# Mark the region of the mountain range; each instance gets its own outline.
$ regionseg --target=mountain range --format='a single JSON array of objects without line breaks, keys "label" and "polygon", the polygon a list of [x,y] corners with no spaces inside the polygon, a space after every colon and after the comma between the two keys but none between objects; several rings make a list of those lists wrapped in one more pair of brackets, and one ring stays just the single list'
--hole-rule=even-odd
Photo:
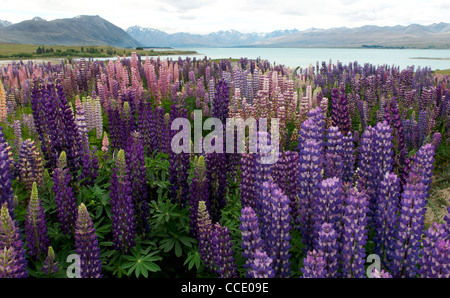
[{"label": "mountain range", "polygon": [[414,24],[406,26],[376,26],[370,25],[353,28],[346,27],[326,29],[311,28],[307,30],[299,31],[298,29],[280,30],[264,33],[244,33],[234,30],[219,31],[207,34],[194,34],[187,32],[169,33],[153,28],[145,28],[137,26],[130,27],[126,31],[98,16],[89,16],[84,15],[73,18],[59,19],[47,21],[39,17],[13,24],[7,21],[0,20],[0,43],[17,43],[47,45],[107,45],[130,48],[137,47],[267,47],[336,47],[413,48],[450,48],[450,24],[441,22],[429,25]]},{"label": "mountain range", "polygon": [[43,45],[108,45],[120,47],[135,47],[141,44],[133,38],[122,29],[98,16],[89,16],[83,15],[77,17],[47,21],[39,17],[6,26],[0,27],[0,42]]}]

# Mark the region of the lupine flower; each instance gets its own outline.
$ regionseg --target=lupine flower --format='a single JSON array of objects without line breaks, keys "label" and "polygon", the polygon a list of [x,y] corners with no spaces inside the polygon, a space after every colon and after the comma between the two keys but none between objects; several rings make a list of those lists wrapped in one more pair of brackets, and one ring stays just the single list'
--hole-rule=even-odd
[{"label": "lupine flower", "polygon": [[109,142],[108,137],[106,132],[104,132],[102,143],[102,145],[101,149],[103,153],[104,153],[108,152],[109,148]]},{"label": "lupine flower", "polygon": [[426,199],[427,192],[426,187],[422,182],[422,178],[412,173],[411,172],[407,183],[401,196],[400,209],[400,213],[398,221],[398,227],[396,231],[394,248],[393,263],[391,270],[394,277],[414,277],[418,271],[416,267],[419,257],[420,241],[424,225],[425,208],[427,200]]},{"label": "lupine flower", "polygon": [[324,255],[322,251],[311,250],[313,251],[307,251],[307,255],[303,262],[304,267],[301,270],[303,274],[302,278],[326,278],[327,274],[326,267],[326,263],[324,259]]},{"label": "lupine flower", "polygon": [[344,157],[343,136],[339,130],[337,126],[333,126],[328,129],[327,136],[326,148],[325,153],[325,160],[324,164],[325,176],[328,178],[336,177],[342,179],[343,175],[344,165]]},{"label": "lupine flower", "polygon": [[138,232],[145,234],[150,232],[150,228],[148,222],[150,216],[147,195],[146,171],[145,162],[145,154],[142,142],[142,136],[137,131],[130,136],[126,153],[126,157],[132,196],[134,205]]},{"label": "lupine flower", "polygon": [[240,184],[241,196],[241,203],[242,207],[252,207],[254,210],[256,207],[256,196],[257,198],[256,187],[253,172],[255,168],[255,154],[246,153],[242,155],[240,160],[241,164],[241,180]]},{"label": "lupine flower", "polygon": [[420,274],[422,278],[450,278],[450,259],[449,255],[450,251],[450,241],[448,238],[449,234],[444,225],[435,223],[427,230],[425,232],[425,238],[423,238],[422,243],[421,256],[419,260],[420,270]]},{"label": "lupine flower", "polygon": [[213,152],[206,154],[206,162],[207,168],[206,172],[208,181],[210,186],[209,188],[210,198],[210,207],[211,217],[214,222],[219,220],[221,216],[221,210],[225,205],[226,201],[225,199],[227,183],[227,164],[226,155],[222,153]]},{"label": "lupine flower", "polygon": [[339,266],[338,259],[338,243],[337,241],[338,235],[336,231],[331,223],[324,222],[321,227],[318,233],[317,250],[323,252],[323,258],[325,263],[326,277],[331,278],[337,277],[337,271]]},{"label": "lupine flower", "polygon": [[[188,181],[188,172],[189,166],[190,154],[182,152],[180,153],[176,153],[171,149],[169,152],[170,167],[169,168],[169,180],[171,184],[169,187],[169,191],[172,202],[179,204],[183,209],[187,204],[188,192],[189,188]],[[181,105],[172,105],[171,111],[170,118],[171,123],[178,118],[182,118],[187,119],[187,109]],[[171,140],[176,133],[173,129],[170,133]]]},{"label": "lupine flower", "polygon": [[[316,194],[315,211],[314,209],[315,218],[314,239],[318,241],[318,236],[321,229],[324,223],[328,223],[331,224],[336,233],[340,234],[340,223],[342,215],[342,207],[343,203],[341,189],[342,186],[339,178],[333,177],[322,181],[318,186],[318,190]],[[317,248],[317,245],[314,246]]]},{"label": "lupine flower", "polygon": [[45,273],[46,275],[50,275],[55,273],[60,270],[59,269],[58,266],[58,262],[55,258],[54,250],[53,250],[52,246],[49,246],[48,248],[48,252],[43,264],[41,271]]},{"label": "lupine flower", "polygon": [[248,271],[247,276],[249,278],[273,278],[275,277],[275,273],[272,267],[273,260],[269,257],[267,255],[265,251],[256,250]]},{"label": "lupine flower", "polygon": [[42,160],[35,146],[35,142],[30,139],[26,139],[22,144],[19,155],[19,161],[18,165],[19,171],[19,175],[20,179],[24,184],[27,189],[31,191],[32,186],[33,182],[37,182],[40,186],[42,184],[43,170],[44,170]]},{"label": "lupine flower", "polygon": [[132,197],[131,188],[124,150],[122,148],[118,153],[116,158],[115,167],[111,176],[110,195],[111,201],[111,213],[114,249],[126,255],[135,244],[135,239],[136,230],[134,218],[134,206]]},{"label": "lupine flower", "polygon": [[392,260],[394,234],[397,224],[397,217],[398,207],[400,203],[400,179],[393,173],[386,173],[380,184],[378,191],[378,196],[375,214],[375,234],[374,238],[375,246],[375,252],[383,258],[384,262],[391,262]]},{"label": "lupine flower", "polygon": [[13,205],[14,193],[12,187],[11,177],[10,170],[10,161],[8,156],[8,152],[6,148],[7,146],[6,140],[4,138],[3,129],[0,125],[0,204],[2,205],[7,202],[8,209],[10,214],[13,219],[14,217],[14,203]]},{"label": "lupine flower", "polygon": [[269,180],[263,183],[261,196],[262,200],[262,206],[261,215],[263,228],[261,235],[264,242],[267,254],[273,261],[273,266],[276,276],[281,277],[290,277],[290,257],[289,250],[291,246],[289,243],[291,238],[290,233],[291,228],[290,223],[290,201],[277,185],[273,182]]},{"label": "lupine flower", "polygon": [[302,146],[302,150],[299,154],[299,176],[300,192],[299,190],[300,215],[298,219],[302,236],[302,241],[308,250],[312,247],[313,243],[314,219],[315,203],[316,193],[318,190],[318,186],[322,179],[321,173],[322,171],[322,164],[320,154],[320,146],[315,140],[306,140],[305,144]]},{"label": "lupine flower", "polygon": [[198,223],[197,225],[198,217],[198,212],[199,202],[201,201],[205,202],[207,209],[209,205],[209,185],[208,181],[206,177],[206,171],[205,160],[203,156],[201,156],[194,161],[194,176],[191,181],[189,194],[190,216],[191,233],[193,237],[198,237]]},{"label": "lupine flower", "polygon": [[347,190],[344,199],[346,204],[343,219],[343,232],[341,240],[342,264],[343,277],[351,278],[352,277],[360,278],[364,276],[364,272],[365,252],[364,247],[367,242],[367,227],[368,197],[364,192],[360,192],[356,189],[352,188]]},{"label": "lupine flower", "polygon": [[[251,265],[255,256],[255,252],[263,249],[263,243],[261,237],[260,229],[260,225],[256,214],[251,207],[244,207],[241,212],[241,216],[239,219],[241,223],[240,228],[242,236],[242,241],[241,245],[243,250],[242,254],[246,261],[244,268],[248,269]],[[249,277],[250,273],[248,270],[247,277]]]},{"label": "lupine flower", "polygon": [[78,209],[78,215],[76,223],[75,236],[75,250],[80,258],[80,273],[82,278],[100,278],[103,276],[101,272],[102,268],[101,266],[100,251],[98,244],[98,238],[93,223],[85,205],[82,202]]},{"label": "lupine flower", "polygon": [[25,230],[27,245],[28,245],[29,255],[39,259],[40,256],[47,251],[50,242],[48,237],[45,217],[43,208],[39,199],[38,194],[37,185],[34,181],[32,188],[31,197],[28,206],[27,213],[25,221]]},{"label": "lupine flower", "polygon": [[218,222],[213,227],[210,240],[211,244],[211,249],[213,253],[214,261],[216,267],[215,271],[219,276],[221,278],[237,278],[237,271],[233,254],[232,244],[231,239],[228,228],[220,225]]},{"label": "lupine flower", "polygon": [[55,197],[55,202],[57,206],[57,216],[60,227],[64,234],[73,233],[75,227],[76,217],[76,200],[74,194],[70,185],[72,177],[67,166],[67,160],[66,153],[63,151],[60,156],[57,168],[54,170],[52,179],[54,184],[53,186],[53,190]]},{"label": "lupine flower", "polygon": [[[9,277],[22,278],[28,277],[26,254],[20,231],[19,230],[18,223],[12,219],[9,212],[7,203],[3,203],[0,212],[0,248],[4,253],[3,257],[4,261],[9,268],[8,270],[4,268],[4,272],[9,272]],[[9,249],[9,252],[4,251]],[[10,260],[14,259],[14,261]]]},{"label": "lupine flower", "polygon": [[212,249],[210,241],[213,228],[212,222],[209,214],[206,208],[206,205],[204,201],[200,201],[198,204],[198,218],[197,222],[198,228],[198,233],[199,251],[201,255],[203,262],[204,260],[205,265],[210,271],[214,269],[214,258]]},{"label": "lupine flower", "polygon": [[429,191],[431,187],[432,175],[435,151],[433,144],[424,144],[418,151],[414,157],[410,175],[416,175],[420,177],[422,183],[423,183],[426,190],[426,199],[429,195]]}]

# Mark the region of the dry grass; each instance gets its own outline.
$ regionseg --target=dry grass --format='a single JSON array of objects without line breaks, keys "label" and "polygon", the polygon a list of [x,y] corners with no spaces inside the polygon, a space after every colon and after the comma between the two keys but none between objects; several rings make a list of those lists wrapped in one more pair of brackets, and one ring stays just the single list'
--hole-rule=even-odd
[{"label": "dry grass", "polygon": [[450,205],[450,187],[442,189],[432,191],[427,205],[427,211],[425,215],[425,229],[431,226],[433,222],[443,223],[445,215],[447,214],[447,209]]}]

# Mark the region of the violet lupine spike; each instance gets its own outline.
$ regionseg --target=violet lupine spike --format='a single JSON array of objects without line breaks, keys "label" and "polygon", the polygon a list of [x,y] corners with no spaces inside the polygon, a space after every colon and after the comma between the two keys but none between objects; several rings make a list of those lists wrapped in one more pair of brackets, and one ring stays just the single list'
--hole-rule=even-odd
[{"label": "violet lupine spike", "polygon": [[[314,222],[315,221],[314,235],[313,237],[315,242],[320,238],[318,237],[324,223],[330,223],[337,234],[341,234],[341,230],[342,208],[343,204],[341,188],[342,186],[340,179],[336,177],[332,177],[322,181],[318,186],[314,212],[315,216]],[[315,248],[317,249],[317,243],[314,244]]]},{"label": "violet lupine spike", "polygon": [[18,264],[17,256],[16,252],[13,247],[6,248],[0,249],[0,278],[18,278],[20,274],[20,267]]},{"label": "violet lupine spike", "polygon": [[393,166],[393,154],[392,133],[392,129],[385,120],[383,123],[378,122],[374,129],[372,153],[370,151],[370,156],[372,163],[371,175],[368,176],[366,192],[369,196],[369,204],[370,212],[369,216],[373,222],[376,210],[378,204],[377,200],[377,196],[380,182],[386,173],[392,172]]},{"label": "violet lupine spike", "polygon": [[82,156],[81,161],[82,167],[82,171],[79,177],[80,180],[83,180],[82,185],[93,185],[98,175],[98,168],[99,168],[97,156],[95,154],[97,150],[94,145],[93,149],[89,149],[89,147],[86,147]]},{"label": "violet lupine spike", "polygon": [[398,207],[400,204],[400,178],[393,173],[386,173],[379,186],[377,204],[375,214],[375,233],[374,237],[375,247],[374,249],[375,253],[379,255],[385,264],[389,264],[392,260],[392,254],[394,250],[393,246],[394,236],[394,232],[397,226],[397,219]]},{"label": "violet lupine spike", "polygon": [[80,270],[81,278],[100,278],[104,276],[101,274],[102,269],[100,255],[100,249],[98,243],[98,239],[94,225],[85,205],[82,202],[78,209],[78,213],[75,232],[75,250],[80,258]]},{"label": "violet lupine spike", "polygon": [[241,203],[242,207],[252,207],[254,210],[256,207],[256,202],[257,198],[256,187],[253,173],[255,166],[255,154],[249,153],[244,153],[240,159],[241,165],[240,167],[241,171],[241,180],[240,184],[241,196]]},{"label": "violet lupine spike", "polygon": [[144,147],[142,141],[142,136],[137,131],[129,138],[127,151],[125,152],[126,156],[129,179],[131,186],[131,193],[132,195],[136,220],[137,232],[142,235],[146,235],[151,231],[148,222],[150,217],[147,193],[146,169],[145,162],[145,156]]},{"label": "violet lupine spike", "polygon": [[329,278],[333,278],[337,277],[337,271],[339,267],[338,256],[338,241],[337,243],[338,234],[331,223],[324,222],[321,226],[318,235],[317,245],[316,250],[323,252],[323,258],[325,263],[326,277]]},{"label": "violet lupine spike", "polygon": [[51,245],[50,247],[49,245],[47,255],[44,261],[43,265],[41,269],[42,272],[47,275],[51,275],[59,271],[58,264],[59,266],[57,259],[56,261],[54,251]]},{"label": "violet lupine spike", "polygon": [[225,206],[226,202],[227,182],[227,165],[226,154],[214,152],[208,153],[206,155],[207,178],[210,185],[209,189],[210,197],[210,207],[211,217],[215,223],[217,221],[221,218],[221,209]]},{"label": "violet lupine spike", "polygon": [[21,235],[18,224],[10,215],[7,203],[3,203],[1,207],[0,214],[0,250],[10,250],[10,258],[12,257],[16,260],[10,277],[19,278],[26,278],[28,277],[26,253],[23,241],[22,240]]},{"label": "violet lupine spike", "polygon": [[273,262],[271,258],[266,255],[268,254],[264,251],[256,250],[253,257],[248,273],[247,278],[273,278],[275,277],[275,273],[272,267]]},{"label": "violet lupine spike", "polygon": [[114,249],[123,254],[128,254],[135,244],[136,229],[134,215],[134,208],[129,177],[129,173],[127,167],[127,163],[125,159],[125,154],[123,149],[120,149],[117,155],[114,169],[111,177],[110,194],[112,228]]},{"label": "violet lupine spike", "polygon": [[28,254],[38,260],[43,254],[47,252],[50,242],[48,236],[45,217],[43,208],[40,200],[38,196],[37,184],[34,181],[32,189],[30,200],[28,206],[27,213],[25,221],[25,232],[28,250]]},{"label": "violet lupine spike", "polygon": [[321,156],[323,153],[323,144],[325,125],[324,120],[324,116],[320,107],[318,107],[313,110],[309,111],[307,115],[308,119],[301,124],[301,128],[299,132],[300,137],[298,141],[299,153],[301,153],[304,142],[308,139],[313,139],[319,144]]},{"label": "violet lupine spike", "polygon": [[36,149],[35,142],[30,139],[26,139],[28,140],[23,141],[20,149],[19,156],[19,160],[18,164],[20,181],[22,181],[27,189],[31,191],[32,186],[33,182],[37,182],[40,186],[43,180],[42,181],[43,173],[44,169],[42,159],[39,154],[38,150]]},{"label": "violet lupine spike", "polygon": [[9,157],[8,156],[8,151],[6,150],[7,144],[4,138],[3,129],[0,125],[0,204],[2,205],[7,202],[9,213],[14,220],[14,202],[13,204],[14,197],[14,193],[12,187],[11,175],[10,170],[11,170]]},{"label": "violet lupine spike", "polygon": [[342,179],[343,175],[344,165],[344,155],[343,136],[338,127],[333,126],[328,129],[327,136],[325,155],[324,167],[325,177],[329,178],[336,177]]},{"label": "violet lupine spike", "polygon": [[419,257],[420,242],[424,226],[424,218],[426,210],[426,196],[427,194],[426,187],[422,182],[422,178],[414,173],[411,173],[402,193],[399,212],[398,226],[395,235],[393,262],[390,269],[393,276],[397,278],[402,277],[413,278],[417,273],[417,265]]},{"label": "violet lupine spike", "polygon": [[425,144],[417,151],[416,155],[413,160],[413,164],[411,168],[410,175],[419,175],[426,190],[426,198],[430,197],[429,196],[429,191],[431,187],[432,178],[433,172],[433,167],[435,152],[435,147],[431,144]]},{"label": "violet lupine spike", "polygon": [[318,191],[318,186],[322,179],[321,173],[322,171],[322,166],[320,146],[315,140],[306,140],[305,144],[302,145],[302,149],[299,153],[299,186],[300,190],[298,195],[300,207],[298,221],[302,237],[302,243],[306,246],[306,250],[311,250],[313,244],[314,220],[314,216],[316,192]]},{"label": "violet lupine spike", "polygon": [[199,251],[201,255],[201,258],[205,264],[205,265],[210,271],[214,271],[214,259],[213,252],[211,246],[211,236],[213,229],[213,225],[208,211],[206,206],[205,201],[200,201],[198,204],[198,216],[197,221],[198,233]]},{"label": "violet lupine spike", "polygon": [[291,218],[290,211],[290,202],[287,197],[275,183],[270,180],[266,180],[262,186],[262,193],[261,198],[263,198],[262,205],[262,225],[264,225],[265,229],[263,229],[261,235],[264,242],[267,254],[273,261],[273,268],[277,277],[286,278],[290,277],[290,259],[289,249],[291,248],[290,241],[291,237],[290,232],[291,228],[290,223]]},{"label": "violet lupine spike", "polygon": [[300,278],[326,278],[327,274],[326,267],[326,263],[324,259],[324,255],[322,251],[313,250],[307,252],[307,255],[303,262],[304,267],[301,270],[303,274]]},{"label": "violet lupine spike", "polygon": [[[170,197],[173,203],[179,204],[179,206],[183,208],[186,207],[188,199],[189,184],[188,183],[188,172],[190,164],[190,154],[184,152],[176,153],[171,149],[169,152],[170,167],[169,168],[169,179],[170,183],[169,189]],[[171,124],[176,118],[182,118],[187,119],[187,109],[180,105],[172,105],[170,117]],[[171,140],[176,133],[175,130],[170,130],[170,138]],[[185,141],[183,138],[183,142]],[[181,146],[183,145],[177,144]]]},{"label": "violet lupine spike", "polygon": [[422,241],[422,245],[423,247],[420,252],[421,256],[419,260],[420,270],[419,272],[422,278],[450,278],[450,259],[449,255],[450,251],[450,241],[448,238],[449,235],[442,223],[438,225],[435,221],[432,226],[424,232],[425,236]]},{"label": "violet lupine spike", "polygon": [[206,175],[206,169],[204,156],[200,156],[194,162],[194,175],[191,182],[190,187],[189,195],[190,217],[190,229],[192,237],[198,238],[199,233],[198,226],[198,214],[199,202],[201,201],[205,202],[206,208],[209,208],[209,184]]},{"label": "violet lupine spike", "polygon": [[255,256],[256,251],[263,250],[263,242],[261,238],[260,225],[256,214],[254,210],[250,207],[244,207],[241,212],[241,216],[239,219],[241,223],[240,225],[240,229],[242,237],[242,241],[241,245],[243,250],[242,255],[246,260],[244,266],[247,270],[247,277],[250,277],[250,268]]},{"label": "violet lupine spike", "polygon": [[335,89],[333,89],[332,100],[333,98],[332,107],[332,120],[333,126],[337,126],[343,135],[345,135],[351,130],[350,119],[348,108],[348,104],[344,89],[339,90],[336,99]]},{"label": "violet lupine spike", "polygon": [[[267,180],[272,178],[274,165],[271,162],[267,163],[267,158],[270,158],[271,156],[269,151],[271,142],[269,133],[262,131],[257,132],[257,137],[258,143],[256,152],[254,159],[254,167],[253,172],[255,184],[255,189],[257,196],[255,212],[260,216],[262,211],[262,206],[264,198],[261,195],[261,190],[262,184]],[[262,229],[264,234],[265,227],[263,225]],[[253,152],[253,148],[248,151]]]},{"label": "violet lupine spike", "polygon": [[433,145],[435,152],[439,146],[439,145],[441,141],[442,137],[441,133],[437,132],[436,131],[433,135],[431,144]]},{"label": "violet lupine spike", "polygon": [[298,191],[299,193],[298,173],[299,167],[298,169],[299,157],[298,152],[292,151],[285,151],[281,153],[277,162],[273,167],[273,172],[272,176],[276,184],[277,184],[290,200],[291,216],[292,219],[296,219],[299,214],[299,210]]},{"label": "violet lupine spike", "polygon": [[348,182],[352,183],[355,170],[354,169],[355,162],[354,145],[354,139],[352,135],[352,132],[350,132],[345,136],[343,138],[343,153],[342,158],[344,163],[343,168],[342,181],[347,183]]},{"label": "violet lupine spike", "polygon": [[218,222],[213,227],[211,235],[211,247],[213,254],[214,258],[214,262],[216,267],[215,271],[219,276],[221,278],[238,278],[237,270],[233,254],[232,244],[231,239],[228,228],[220,225]]},{"label": "violet lupine spike", "polygon": [[60,227],[64,234],[72,234],[75,228],[76,219],[77,213],[76,200],[74,194],[70,185],[72,177],[67,166],[67,160],[66,153],[63,151],[59,157],[58,164],[53,173],[52,179],[54,184],[52,190],[53,190],[55,202],[57,206],[57,216]]},{"label": "violet lupine spike", "polygon": [[367,242],[367,215],[369,202],[366,194],[354,188],[350,188],[346,193],[344,199],[346,204],[343,219],[343,233],[341,239],[342,276],[349,278],[360,278],[364,277],[365,252],[364,247]]}]

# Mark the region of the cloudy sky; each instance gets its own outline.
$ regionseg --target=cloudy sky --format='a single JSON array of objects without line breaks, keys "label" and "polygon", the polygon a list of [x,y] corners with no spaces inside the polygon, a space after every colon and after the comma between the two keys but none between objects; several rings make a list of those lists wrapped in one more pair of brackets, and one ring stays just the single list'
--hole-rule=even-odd
[{"label": "cloudy sky", "polygon": [[366,25],[390,26],[395,25],[407,25],[415,23],[427,25],[429,24],[450,21],[450,0],[409,0],[405,1],[389,0],[283,0],[279,1],[273,0],[173,0],[169,1],[155,0],[136,1],[96,0],[77,0],[73,1],[49,0],[0,0],[0,20],[7,20],[14,23],[33,18],[39,16],[47,20],[62,18],[70,18],[79,15],[98,15],[124,29],[134,25],[159,29],[170,33],[179,32],[187,32],[203,34],[221,30],[234,29],[245,33],[254,32],[268,32],[280,29],[295,29],[304,30],[309,28],[356,27]]}]

